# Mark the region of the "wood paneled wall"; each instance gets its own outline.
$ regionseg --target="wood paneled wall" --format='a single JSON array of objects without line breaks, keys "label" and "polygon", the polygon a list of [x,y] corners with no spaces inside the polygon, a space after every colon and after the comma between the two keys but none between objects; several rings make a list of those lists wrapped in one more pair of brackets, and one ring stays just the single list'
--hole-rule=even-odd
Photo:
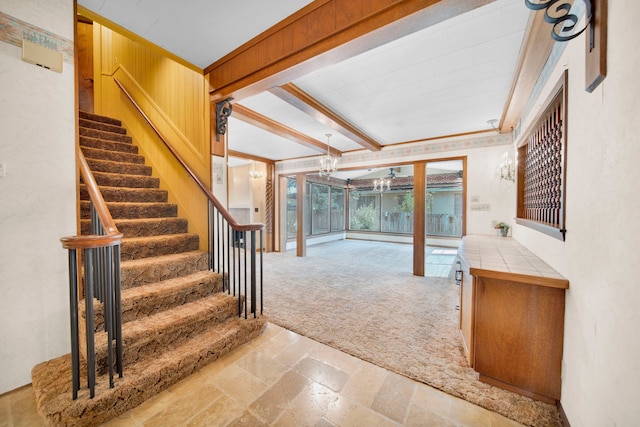
[{"label": "wood paneled wall", "polygon": [[154,175],[160,178],[162,187],[170,191],[170,202],[179,204],[179,216],[186,217],[189,221],[190,232],[200,235],[200,245],[202,249],[206,248],[207,225],[206,220],[207,204],[197,187],[183,171],[181,167],[113,81],[115,77],[123,85],[203,183],[211,183],[211,168],[209,130],[209,104],[208,85],[203,75],[180,64],[143,45],[129,39],[95,22],[94,27],[94,90],[96,113],[120,119],[153,170]]}]

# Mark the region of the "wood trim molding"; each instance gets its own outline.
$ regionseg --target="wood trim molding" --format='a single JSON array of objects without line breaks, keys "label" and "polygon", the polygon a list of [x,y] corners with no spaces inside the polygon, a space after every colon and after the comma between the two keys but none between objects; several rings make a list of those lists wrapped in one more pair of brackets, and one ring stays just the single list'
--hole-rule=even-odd
[{"label": "wood trim molding", "polygon": [[549,33],[549,24],[545,22],[543,13],[536,13],[531,11],[529,20],[525,34],[523,46],[521,50],[511,88],[505,104],[499,126],[500,132],[510,132],[516,125],[530,96],[555,43]]},{"label": "wood trim molding", "polygon": [[208,77],[211,88],[212,101],[231,96],[237,100],[289,82],[319,67],[338,62],[378,46],[472,10],[495,0],[469,0],[462,2],[458,0],[317,0],[299,13],[268,30],[221,60],[205,68],[204,72]]},{"label": "wood trim molding", "polygon": [[376,141],[355,127],[317,100],[292,83],[287,84],[269,89],[271,93],[289,104],[306,113],[321,123],[330,127],[360,145],[372,151],[379,151],[382,146]]},{"label": "wood trim molding", "polygon": [[[237,118],[245,122],[299,144],[323,154],[327,152],[327,144],[312,138],[258,113],[239,104],[233,104],[233,117]],[[332,147],[330,149],[331,154],[338,157],[342,156],[342,152]]]},{"label": "wood trim molding", "polygon": [[265,163],[269,165],[275,165],[275,161],[271,159],[266,158],[245,153],[233,150],[228,150],[227,152],[227,156],[235,157]]}]

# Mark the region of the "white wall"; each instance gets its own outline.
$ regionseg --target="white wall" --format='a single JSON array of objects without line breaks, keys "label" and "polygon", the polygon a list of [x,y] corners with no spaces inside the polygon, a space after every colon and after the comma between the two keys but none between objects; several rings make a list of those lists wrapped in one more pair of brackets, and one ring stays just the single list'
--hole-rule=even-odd
[{"label": "white wall", "polygon": [[[640,322],[640,288],[635,280],[640,258],[637,244],[640,237],[639,209],[640,202],[640,84],[638,80],[640,35],[636,21],[640,15],[640,2],[609,1],[608,76],[592,94],[585,92],[584,62],[585,40],[581,37],[569,43],[535,105],[542,103],[565,68],[569,69],[567,195],[566,243],[516,225],[513,236],[570,280],[566,303],[562,390],[562,406],[572,426],[631,426],[640,424],[640,340],[637,335]],[[533,111],[523,122],[527,126],[537,111]]]},{"label": "white wall", "polygon": [[228,169],[229,185],[229,193],[228,197],[229,201],[229,208],[251,208],[253,204],[253,195],[251,189],[251,184],[249,176],[249,165],[240,165],[242,166],[230,167]]},{"label": "white wall", "polygon": [[[0,40],[0,162],[6,164],[7,176],[0,179],[0,346],[0,394],[31,382],[31,369],[35,364],[69,352],[69,325],[67,252],[62,248],[59,238],[76,233],[74,65],[64,61],[62,75],[21,61],[21,48]],[[69,0],[0,0],[0,10],[4,13],[73,41],[73,2]]]},{"label": "white wall", "polygon": [[[516,187],[514,183],[508,181],[500,180],[496,172],[504,153],[508,152],[514,158],[514,151],[512,147],[499,146],[473,150],[469,150],[467,164],[467,198],[466,202],[467,222],[466,234],[495,234],[494,225],[498,222],[504,222],[512,226],[515,224],[514,218],[516,214]],[[472,210],[474,206],[487,206],[489,210]]]}]

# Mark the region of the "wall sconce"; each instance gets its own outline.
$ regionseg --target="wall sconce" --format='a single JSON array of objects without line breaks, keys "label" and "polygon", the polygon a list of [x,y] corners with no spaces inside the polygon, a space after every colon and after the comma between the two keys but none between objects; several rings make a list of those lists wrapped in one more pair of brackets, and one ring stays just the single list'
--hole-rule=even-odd
[{"label": "wall sconce", "polygon": [[515,182],[516,179],[515,174],[515,163],[513,159],[506,151],[502,156],[502,160],[498,168],[498,175],[500,179],[511,182]]},{"label": "wall sconce", "polygon": [[231,102],[234,98],[229,98],[225,100],[216,103],[216,141],[220,141],[220,136],[225,134],[227,130],[227,122],[232,112],[232,106]]}]

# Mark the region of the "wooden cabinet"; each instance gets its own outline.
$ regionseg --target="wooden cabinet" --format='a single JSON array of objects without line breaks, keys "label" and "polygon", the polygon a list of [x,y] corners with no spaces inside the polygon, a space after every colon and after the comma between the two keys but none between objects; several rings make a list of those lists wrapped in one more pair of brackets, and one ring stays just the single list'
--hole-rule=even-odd
[{"label": "wooden cabinet", "polygon": [[565,291],[568,287],[568,281],[513,239],[484,236],[467,236],[463,240],[458,256],[463,270],[463,278],[460,291],[460,329],[470,366],[479,373],[481,381],[540,400],[553,403],[560,399]]}]

